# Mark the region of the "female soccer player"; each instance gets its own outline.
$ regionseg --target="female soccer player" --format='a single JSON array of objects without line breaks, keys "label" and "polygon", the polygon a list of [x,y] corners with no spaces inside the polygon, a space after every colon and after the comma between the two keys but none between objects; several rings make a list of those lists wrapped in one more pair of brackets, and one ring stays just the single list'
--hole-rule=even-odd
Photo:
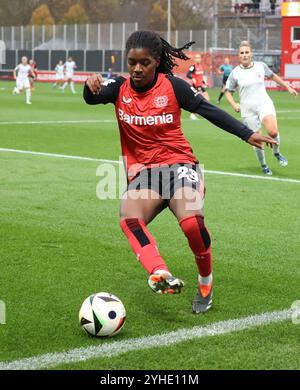
[{"label": "female soccer player", "polygon": [[56,75],[55,73],[55,83],[53,84],[53,88],[56,88],[58,84],[59,87],[57,88],[62,89],[64,82],[65,75],[64,72],[64,64],[62,60],[61,61],[60,59],[55,68]]},{"label": "female soccer player", "polygon": [[201,115],[217,126],[239,137],[254,146],[261,147],[262,142],[276,143],[273,139],[254,132],[228,114],[209,103],[186,82],[172,75],[172,70],[175,65],[174,58],[188,59],[182,50],[188,48],[191,43],[179,49],[173,47],[155,33],[150,31],[136,31],[128,39],[126,45],[127,61],[130,78],[118,77],[103,83],[100,74],[94,74],[88,79],[84,88],[84,98],[87,104],[114,104],[120,132],[121,142],[128,182],[128,187],[121,201],[120,224],[136,256],[149,275],[148,282],[151,289],[157,293],[179,293],[184,283],[171,274],[157,247],[155,240],[148,230],[147,225],[167,206],[176,216],[194,254],[199,273],[197,294],[193,304],[193,312],[198,313],[207,311],[212,306],[212,259],[210,235],[204,223],[203,206],[204,187],[198,162],[181,129],[181,108]]},{"label": "female soccer player", "polygon": [[224,64],[222,64],[219,68],[218,72],[219,74],[223,74],[222,85],[221,91],[217,101],[217,104],[220,104],[221,100],[225,93],[226,87],[226,83],[229,76],[233,68],[233,65],[230,64],[230,61],[228,57],[227,56],[224,60]]},{"label": "female soccer player", "polygon": [[31,73],[31,67],[28,63],[28,59],[25,55],[21,59],[21,63],[15,68],[13,72],[13,76],[16,81],[16,85],[13,90],[13,94],[19,94],[25,87],[26,93],[26,104],[32,104],[31,101],[31,88],[30,83],[29,76]]},{"label": "female soccer player", "polygon": [[[190,67],[188,73],[187,71],[186,77],[192,80],[192,84],[195,89],[202,94],[204,98],[208,101],[210,100],[209,97],[208,93],[206,89],[206,84],[204,78],[204,71],[203,67],[201,63],[201,55],[197,53],[194,57],[195,63]],[[197,115],[196,117],[195,113],[191,113],[190,118],[190,119],[195,120],[197,120]]]},{"label": "female soccer player", "polygon": [[[288,90],[292,95],[297,96],[297,91],[292,88],[288,85],[263,62],[253,62],[251,44],[247,41],[242,41],[239,48],[239,59],[240,63],[231,73],[226,84],[226,98],[236,112],[241,112],[241,114],[244,124],[254,131],[259,133],[263,124],[268,134],[278,143],[273,146],[273,154],[282,167],[288,166],[288,162],[285,157],[281,154],[279,149],[280,143],[280,136],[278,131],[275,108],[273,103],[266,91],[264,82],[265,76],[272,79],[278,84]],[[266,162],[265,153],[263,149],[254,147],[261,167],[264,174],[273,175]],[[240,105],[233,99],[232,92],[238,87],[240,96]]]},{"label": "female soccer player", "polygon": [[35,90],[34,82],[36,81],[37,77],[37,66],[36,62],[32,59],[30,59],[29,62],[30,68],[31,66],[31,71],[29,75],[29,79],[31,88],[31,90]]},{"label": "female soccer player", "polygon": [[66,80],[62,88],[63,93],[65,89],[68,84],[70,85],[71,92],[74,94],[76,93],[74,86],[74,80],[73,82],[74,72],[77,67],[76,63],[74,62],[72,57],[69,57],[67,61],[66,61],[64,65],[65,71]]}]

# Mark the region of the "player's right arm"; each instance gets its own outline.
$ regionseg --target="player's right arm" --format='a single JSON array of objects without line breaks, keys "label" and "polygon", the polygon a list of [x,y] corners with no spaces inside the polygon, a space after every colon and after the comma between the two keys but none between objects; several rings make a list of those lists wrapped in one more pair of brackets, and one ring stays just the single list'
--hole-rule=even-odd
[{"label": "player's right arm", "polygon": [[16,67],[15,68],[13,71],[13,77],[15,81],[17,77],[17,72],[19,69],[19,65]]},{"label": "player's right arm", "polygon": [[222,64],[218,69],[218,74],[224,74],[224,69]]},{"label": "player's right arm", "polygon": [[235,101],[233,97],[232,91],[228,90],[227,91],[226,89],[225,94],[227,100],[235,111],[238,112],[240,112],[240,104]]},{"label": "player's right arm", "polygon": [[95,73],[87,79],[84,87],[83,94],[84,99],[86,103],[91,105],[100,104],[115,103],[118,97],[120,87],[125,81],[125,77],[119,77],[115,79],[110,79],[103,82],[102,75]]},{"label": "player's right arm", "polygon": [[169,79],[173,87],[174,92],[180,108],[182,108],[193,113],[197,113],[218,127],[240,138],[248,143],[261,149],[263,149],[262,143],[277,144],[275,140],[269,136],[265,137],[259,133],[254,132],[229,114],[208,102],[202,97],[200,93],[183,80],[177,78],[173,76],[168,76]]},{"label": "player's right arm", "polygon": [[226,98],[232,107],[236,112],[240,112],[240,104],[235,101],[233,97],[233,93],[237,87],[238,86],[236,80],[234,79],[233,72],[231,72],[231,73],[227,80],[225,88],[226,88],[225,93]]}]

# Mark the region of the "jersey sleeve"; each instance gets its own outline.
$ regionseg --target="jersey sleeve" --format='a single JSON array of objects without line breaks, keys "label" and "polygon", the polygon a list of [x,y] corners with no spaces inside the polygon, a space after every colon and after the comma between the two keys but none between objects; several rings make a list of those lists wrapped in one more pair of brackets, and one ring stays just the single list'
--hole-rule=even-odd
[{"label": "jersey sleeve", "polygon": [[187,73],[186,72],[186,77],[190,79],[192,79],[192,74],[194,73],[195,69],[194,65],[190,66],[190,67]]},{"label": "jersey sleeve", "polygon": [[239,121],[224,111],[208,102],[198,91],[183,80],[173,76],[169,76],[169,79],[172,85],[177,100],[180,107],[190,112],[199,114],[200,115],[218,127],[246,141],[255,133]]},{"label": "jersey sleeve", "polygon": [[98,95],[94,95],[90,90],[86,84],[85,84],[83,92],[83,96],[86,103],[92,105],[98,104],[102,104],[115,103],[117,99],[119,94],[119,90],[121,86],[126,80],[124,77],[117,77],[119,78],[106,80],[103,84],[100,92]]},{"label": "jersey sleeve", "polygon": [[20,65],[17,65],[14,70],[15,72],[19,71]]},{"label": "jersey sleeve", "polygon": [[261,63],[264,69],[265,76],[270,78],[271,77],[272,77],[274,73],[273,72],[266,64],[262,62],[263,63]]},{"label": "jersey sleeve", "polygon": [[231,72],[226,82],[226,86],[225,86],[228,91],[230,92],[234,92],[236,89],[238,85],[236,80],[234,79],[234,75],[232,71]]}]

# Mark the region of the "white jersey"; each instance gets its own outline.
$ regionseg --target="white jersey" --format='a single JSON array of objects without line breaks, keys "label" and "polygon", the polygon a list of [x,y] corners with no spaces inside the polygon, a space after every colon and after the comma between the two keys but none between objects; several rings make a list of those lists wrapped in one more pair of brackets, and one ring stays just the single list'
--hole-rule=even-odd
[{"label": "white jersey", "polygon": [[75,62],[73,61],[66,61],[64,65],[64,66],[66,70],[66,74],[69,75],[73,75],[74,73],[75,68],[77,67]]},{"label": "white jersey", "polygon": [[29,73],[31,73],[31,66],[29,64],[25,65],[24,65],[20,63],[15,69],[15,70],[17,73],[17,79],[22,80],[24,80],[28,78]]},{"label": "white jersey", "polygon": [[55,71],[58,76],[64,76],[64,65],[60,65],[58,63],[55,68]]},{"label": "white jersey", "polygon": [[242,117],[248,116],[259,110],[262,105],[268,105],[273,104],[272,101],[267,93],[264,82],[265,77],[272,77],[273,73],[271,69],[263,62],[254,62],[252,67],[248,68],[244,68],[239,65],[234,68],[229,77],[226,83],[226,89],[232,92],[238,87],[240,98],[240,104]]}]

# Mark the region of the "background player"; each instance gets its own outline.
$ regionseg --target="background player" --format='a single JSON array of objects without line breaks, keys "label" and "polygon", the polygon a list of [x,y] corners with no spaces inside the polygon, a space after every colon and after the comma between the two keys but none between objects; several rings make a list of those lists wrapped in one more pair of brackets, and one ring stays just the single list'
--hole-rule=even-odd
[{"label": "background player", "polygon": [[[209,97],[208,93],[206,89],[206,84],[204,78],[204,71],[203,67],[201,63],[201,55],[197,53],[194,57],[195,64],[192,65],[186,75],[186,77],[192,80],[192,84],[194,88],[202,94],[204,98],[208,101],[210,100]],[[193,112],[190,116],[191,119],[195,120],[197,119],[196,115]]]},{"label": "background player", "polygon": [[21,63],[15,68],[13,72],[13,76],[16,81],[16,85],[13,90],[13,94],[19,94],[25,87],[26,95],[26,104],[32,104],[31,101],[31,88],[29,78],[29,76],[31,72],[31,68],[29,64],[28,63],[28,59],[25,55],[21,59]]},{"label": "background player", "polygon": [[30,59],[29,62],[30,68],[31,66],[31,71],[29,75],[29,79],[31,88],[31,90],[33,90],[35,89],[34,84],[34,82],[37,78],[37,66],[36,62],[32,59]]},{"label": "background player", "polygon": [[[278,84],[288,90],[292,95],[297,96],[297,91],[292,88],[277,75],[263,62],[254,62],[252,58],[252,50],[249,41],[242,41],[239,48],[239,59],[240,63],[231,73],[226,84],[226,98],[236,112],[241,112],[241,114],[244,124],[254,131],[258,133],[263,125],[270,136],[278,142],[273,147],[273,153],[281,166],[284,167],[288,165],[286,158],[281,154],[279,149],[280,141],[280,136],[278,131],[275,107],[266,90],[264,81],[265,77],[271,78]],[[261,165],[263,173],[269,175],[273,175],[266,162],[265,153],[263,149],[254,147],[259,161]],[[237,87],[239,89],[240,99],[240,105],[235,101],[232,94]]]},{"label": "background player", "polygon": [[65,69],[64,64],[62,60],[59,60],[55,68],[56,75],[55,73],[55,80],[56,80],[54,84],[53,83],[53,88],[56,88],[58,84],[60,90],[61,89],[64,83],[65,75]]},{"label": "background player", "polygon": [[218,71],[219,74],[223,74],[222,85],[221,91],[217,101],[217,104],[220,104],[222,98],[225,93],[226,87],[226,83],[229,76],[233,68],[233,65],[230,64],[230,61],[228,57],[227,56],[224,60],[224,64],[221,65]]},{"label": "background player", "polygon": [[66,81],[63,86],[62,89],[63,93],[68,83],[69,83],[71,91],[74,95],[76,92],[74,86],[74,80],[73,82],[74,72],[77,67],[75,61],[73,61],[72,57],[69,57],[65,64],[64,63]]},{"label": "background player", "polygon": [[194,254],[199,273],[197,294],[192,309],[194,313],[206,312],[212,306],[212,259],[210,235],[204,223],[203,200],[204,187],[198,162],[190,145],[182,133],[181,124],[181,108],[199,114],[214,124],[235,135],[253,145],[260,147],[261,142],[276,143],[272,139],[253,132],[234,118],[208,102],[186,82],[172,75],[172,70],[175,65],[174,57],[188,60],[182,49],[189,49],[190,43],[179,49],[172,47],[156,33],[149,31],[136,31],[127,39],[126,46],[127,61],[130,78],[119,77],[103,84],[101,75],[95,74],[88,78],[84,90],[85,101],[89,104],[101,104],[114,103],[121,137],[122,154],[125,158],[125,165],[128,181],[128,187],[121,201],[120,225],[138,259],[149,275],[148,282],[151,289],[157,293],[179,293],[183,285],[182,281],[172,275],[158,250],[157,245],[147,226],[165,207],[169,208],[178,220],[180,226],[188,240],[191,249]]}]

